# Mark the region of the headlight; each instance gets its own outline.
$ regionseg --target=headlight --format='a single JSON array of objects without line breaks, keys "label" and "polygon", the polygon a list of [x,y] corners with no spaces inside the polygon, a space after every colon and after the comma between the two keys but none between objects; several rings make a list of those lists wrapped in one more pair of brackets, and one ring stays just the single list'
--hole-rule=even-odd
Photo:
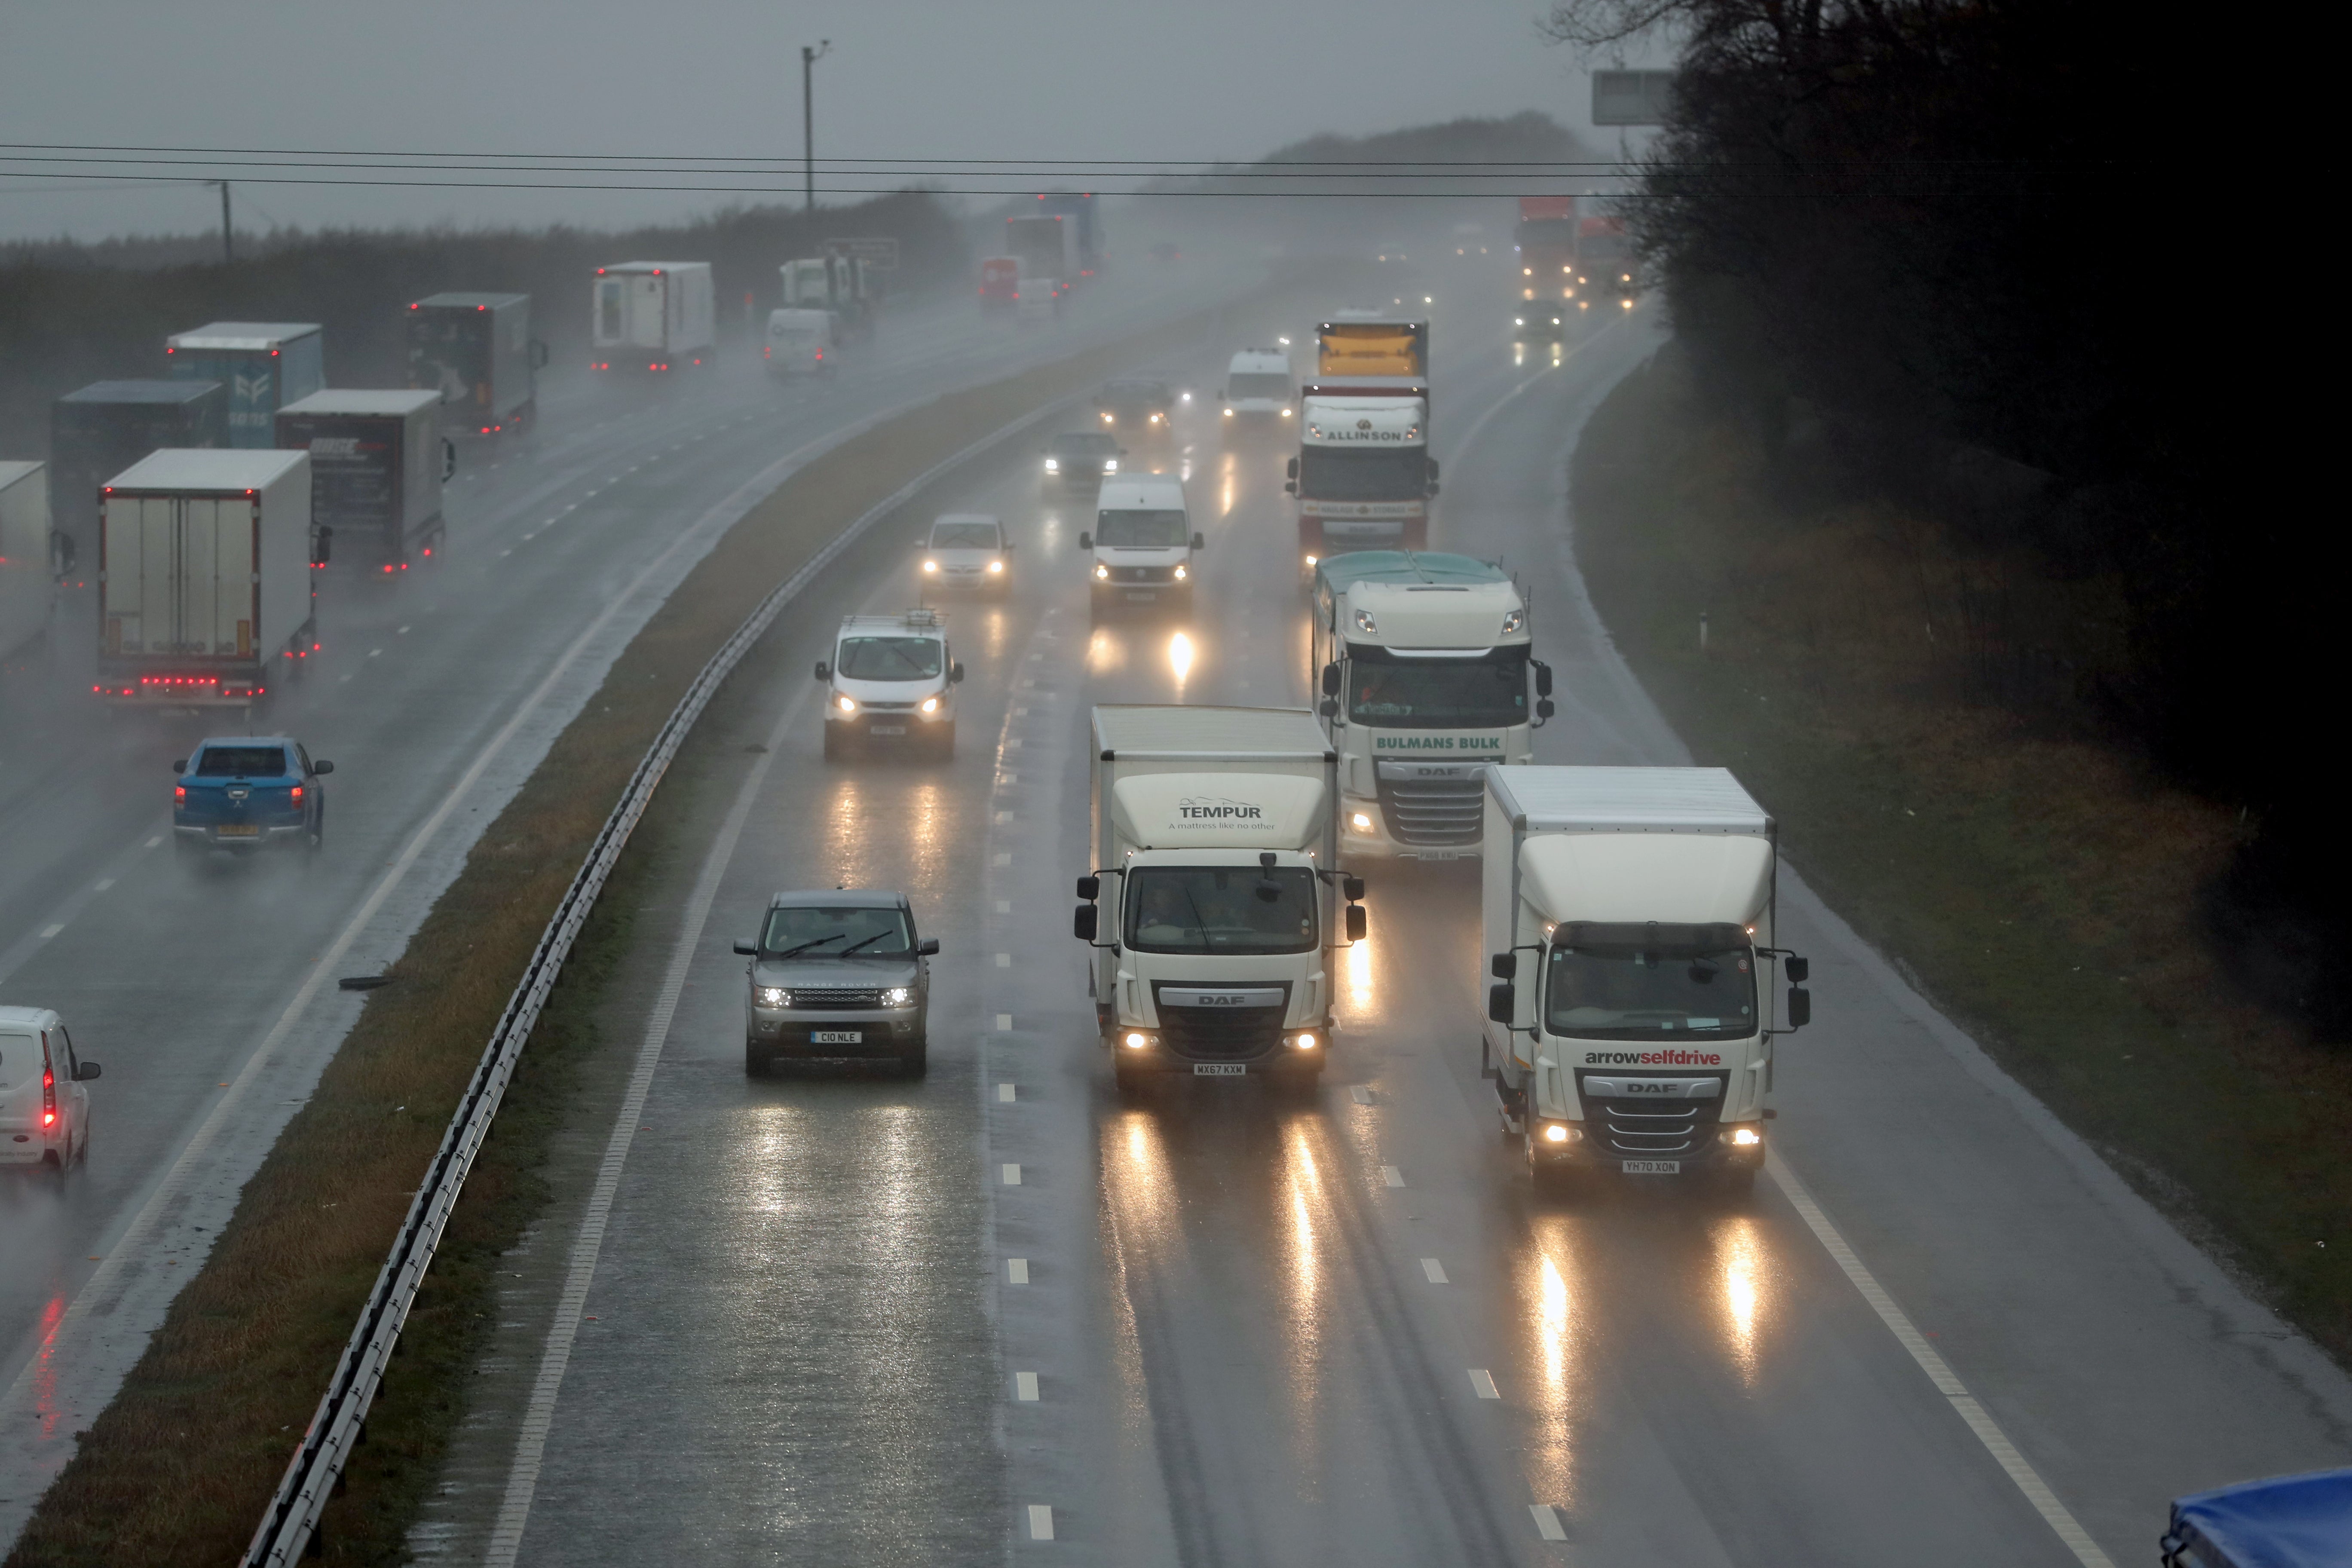
[{"label": "headlight", "polygon": [[935,560],[927,559],[923,563],[922,570],[927,573],[935,573],[939,570],[938,563]]},{"label": "headlight", "polygon": [[1375,616],[1367,609],[1360,607],[1354,610],[1353,617],[1356,629],[1368,635],[1377,635]]},{"label": "headlight", "polygon": [[1044,463],[1045,471],[1051,473],[1058,471],[1059,467],[1057,458],[1047,458]]},{"label": "headlight", "polygon": [[1546,1125],[1544,1135],[1546,1142],[1555,1143],[1565,1143],[1570,1142],[1570,1130],[1563,1124],[1555,1122]]},{"label": "headlight", "polygon": [[1105,474],[1117,473],[1118,466],[1116,458],[1108,458],[1104,460],[1103,470]]},{"label": "headlight", "polygon": [[1223,417],[1233,417],[1234,413],[1234,409],[1229,406],[1223,410]]},{"label": "headlight", "polygon": [[1172,575],[1175,581],[1186,581],[1189,575],[1187,566],[1180,563],[1174,567]]},{"label": "headlight", "polygon": [[936,695],[925,699],[920,705],[920,711],[927,714],[936,713],[940,706],[940,700]]},{"label": "headlight", "polygon": [[1004,569],[1004,563],[1001,559],[989,561],[986,570],[991,573],[1002,573]]},{"label": "headlight", "polygon": [[835,703],[838,710],[845,714],[854,714],[857,710],[857,705],[854,700],[845,695],[836,697]]},{"label": "headlight", "polygon": [[911,987],[890,987],[881,993],[882,1005],[888,1007],[905,1007],[912,1005],[916,994]]},{"label": "headlight", "polygon": [[1286,407],[1280,410],[1280,416],[1286,419],[1289,418],[1293,416],[1293,410],[1287,407]]},{"label": "headlight", "polygon": [[1359,812],[1350,816],[1350,826],[1359,832],[1371,832],[1374,824],[1367,814]]},{"label": "headlight", "polygon": [[1129,1049],[1147,1049],[1152,1042],[1149,1034],[1139,1031],[1130,1031],[1124,1036],[1122,1044]]},{"label": "headlight", "polygon": [[1727,1131],[1724,1136],[1725,1142],[1736,1147],[1759,1147],[1763,1142],[1760,1131],[1753,1127],[1740,1126]]},{"label": "headlight", "polygon": [[1114,415],[1107,411],[1100,416],[1105,425],[1111,425],[1115,424]]},{"label": "headlight", "polygon": [[758,1006],[772,1008],[782,1008],[790,1005],[791,995],[788,989],[780,987],[754,987],[754,995]]},{"label": "headlight", "polygon": [[1313,554],[1307,554],[1305,558],[1305,563],[1309,569],[1318,564],[1318,557]]},{"label": "headlight", "polygon": [[1504,635],[1514,634],[1525,628],[1525,614],[1524,607],[1507,612],[1504,619],[1502,629]]},{"label": "headlight", "polygon": [[1150,422],[1155,424],[1161,423],[1163,416],[1157,413],[1150,415]]},{"label": "headlight", "polygon": [[1180,394],[1180,401],[1188,404],[1192,400],[1192,395],[1188,391]]},{"label": "headlight", "polygon": [[1514,318],[1514,326],[1524,326],[1525,322],[1524,318]]},{"label": "headlight", "polygon": [[1098,562],[1095,566],[1093,574],[1097,580],[1108,580],[1109,574],[1108,566]]}]

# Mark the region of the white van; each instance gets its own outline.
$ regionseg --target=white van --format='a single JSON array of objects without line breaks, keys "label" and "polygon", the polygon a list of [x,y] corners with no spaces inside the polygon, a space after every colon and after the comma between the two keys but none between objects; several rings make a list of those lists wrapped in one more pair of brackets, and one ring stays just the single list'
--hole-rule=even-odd
[{"label": "white van", "polygon": [[832,375],[835,368],[833,321],[830,312],[823,310],[797,308],[772,310],[767,323],[763,355],[768,374],[782,379],[805,375]]},{"label": "white van", "polygon": [[951,654],[944,618],[935,608],[917,607],[894,616],[854,615],[843,618],[831,660],[816,663],[814,677],[826,688],[824,731],[825,758],[832,760],[853,754],[869,744],[924,751],[943,761],[953,756],[956,726],[955,687],[964,679],[964,668]]},{"label": "white van", "polygon": [[1188,609],[1192,601],[1196,556],[1205,548],[1202,535],[1192,531],[1182,485],[1172,475],[1145,474],[1104,480],[1098,494],[1095,529],[1079,536],[1079,549],[1091,552],[1092,605],[1097,616],[1112,608],[1138,608],[1168,605]]},{"label": "white van", "polygon": [[1287,352],[1278,347],[1244,350],[1233,355],[1218,401],[1223,405],[1221,424],[1228,434],[1253,433],[1286,428],[1295,416],[1296,385]]},{"label": "white van", "polygon": [[0,1005],[0,1165],[45,1165],[60,1172],[87,1158],[89,1134],[89,1095],[83,1084],[100,1076],[98,1063],[79,1060],[59,1015],[49,1009]]}]

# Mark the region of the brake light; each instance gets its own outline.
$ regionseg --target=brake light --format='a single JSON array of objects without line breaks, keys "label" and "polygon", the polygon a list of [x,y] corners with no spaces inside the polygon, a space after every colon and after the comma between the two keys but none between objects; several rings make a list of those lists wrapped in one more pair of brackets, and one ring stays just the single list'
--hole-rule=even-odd
[{"label": "brake light", "polygon": [[184,785],[174,785],[174,796],[175,802],[184,802],[187,793]]},{"label": "brake light", "polygon": [[56,1101],[53,1070],[45,1066],[43,1076],[43,1124],[45,1128],[53,1126],[57,1120]]},{"label": "brake light", "polygon": [[298,805],[302,801],[304,791],[302,786],[298,784],[291,787],[290,794],[291,802]]}]

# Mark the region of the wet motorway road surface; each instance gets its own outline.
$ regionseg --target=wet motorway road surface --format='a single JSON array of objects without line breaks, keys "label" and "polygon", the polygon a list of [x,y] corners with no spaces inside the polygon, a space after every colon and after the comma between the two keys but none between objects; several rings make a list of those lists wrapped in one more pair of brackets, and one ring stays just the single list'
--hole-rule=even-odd
[{"label": "wet motorway road surface", "polygon": [[[1190,619],[1090,626],[1075,507],[1039,493],[1025,454],[976,466],[946,509],[999,512],[1019,542],[1010,598],[947,604],[964,685],[955,760],[824,762],[811,662],[826,655],[835,610],[891,611],[912,600],[911,521],[847,556],[763,647],[708,737],[687,844],[616,1027],[647,1044],[609,1213],[545,1237],[586,1287],[577,1311],[530,1317],[521,1386],[538,1391],[544,1424],[499,1451],[430,1540],[447,1557],[530,1563],[986,1562],[1039,1554],[1105,1563],[2051,1564],[2141,1561],[2172,1494],[2224,1479],[2352,1459],[2352,1388],[2129,1194],[1788,876],[1783,929],[1814,961],[1818,1022],[1782,1049],[1774,1172],[1744,1204],[1661,1189],[1539,1200],[1504,1141],[1477,1061],[1475,875],[1467,866],[1370,867],[1371,940],[1340,954],[1342,1028],[1319,1091],[1283,1100],[1254,1082],[1181,1082],[1129,1100],[1112,1089],[1067,913],[1087,856],[1086,713],[1097,701],[1306,702],[1307,641],[1277,448],[1226,454],[1203,416],[1170,450],[1209,545]],[[1509,556],[1534,591],[1537,651],[1559,670],[1562,714],[1537,741],[1543,761],[1687,762],[1591,619],[1562,539],[1562,462],[1585,413],[1656,341],[1641,319],[1532,364],[1438,316],[1445,500],[1433,544]],[[929,1077],[742,1071],[743,962],[729,951],[776,889],[843,883],[903,889],[935,937]],[[1206,384],[1230,344],[1164,368]]]},{"label": "wet motorway road surface", "polygon": [[233,1209],[236,1194],[339,1042],[359,1004],[335,979],[378,971],[395,955],[466,853],[653,609],[723,530],[807,453],[874,416],[1160,322],[1250,286],[1254,275],[1205,268],[1111,283],[1053,330],[1023,332],[956,298],[907,308],[829,385],[772,384],[740,343],[708,376],[654,385],[558,376],[545,382],[538,429],[504,444],[467,443],[447,496],[446,549],[394,583],[325,571],[320,591],[320,655],[252,726],[293,734],[335,763],[321,856],[183,868],[169,844],[169,763],[206,734],[246,731],[236,710],[191,716],[92,710],[85,670],[95,639],[89,591],[67,595],[51,635],[0,681],[0,1001],[57,1007],[106,1077],[94,1085],[90,1162],[63,1179],[0,1172],[0,1543],[14,1532]]}]

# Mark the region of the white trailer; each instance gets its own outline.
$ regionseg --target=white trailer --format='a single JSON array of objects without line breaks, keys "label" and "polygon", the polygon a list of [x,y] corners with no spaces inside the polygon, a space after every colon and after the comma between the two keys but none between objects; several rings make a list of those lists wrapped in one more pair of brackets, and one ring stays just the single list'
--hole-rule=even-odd
[{"label": "white trailer", "polygon": [[597,372],[660,374],[710,364],[716,340],[715,292],[710,265],[706,262],[640,261],[598,268],[592,297],[591,369]]},{"label": "white trailer", "polygon": [[1331,1047],[1334,954],[1339,942],[1363,939],[1362,883],[1336,872],[1336,762],[1311,714],[1302,710],[1193,706],[1097,706],[1091,762],[1093,868],[1078,879],[1074,934],[1093,947],[1090,982],[1099,1028],[1123,1089],[1167,1074],[1213,1077],[1266,1076],[1303,1087],[1314,1083]]},{"label": "white trailer", "polygon": [[112,479],[105,488],[100,533],[98,693],[110,700],[167,707],[252,706],[315,650],[311,554],[311,470],[307,451],[184,449],[159,449]]},{"label": "white trailer", "polygon": [[407,571],[414,561],[431,557],[444,538],[443,486],[455,466],[455,445],[440,434],[442,397],[434,391],[326,390],[282,408],[277,416],[278,447],[310,452],[313,484],[312,525],[319,530],[323,563],[330,533],[334,546],[365,570],[391,574]]},{"label": "white trailer", "polygon": [[[1555,1184],[1572,1176],[1712,1180],[1744,1191],[1763,1163],[1775,1038],[1810,1021],[1806,961],[1775,946],[1776,832],[1772,820],[1727,771],[1717,768],[1533,766],[1487,767],[1482,915],[1490,985],[1482,1037],[1485,1074],[1496,1082],[1505,1130],[1518,1136],[1537,1182]],[[1783,1021],[1775,1024],[1774,965],[1790,984]]]},{"label": "white trailer", "polygon": [[1361,550],[1326,558],[1316,567],[1308,671],[1323,690],[1319,711],[1342,765],[1342,852],[1349,865],[1367,858],[1451,859],[1477,854],[1481,846],[1486,763],[1524,764],[1532,761],[1532,730],[1553,714],[1551,670],[1532,657],[1528,609],[1508,574],[1495,564],[1458,554]]},{"label": "white trailer", "polygon": [[47,466],[39,461],[0,460],[0,658],[6,658],[44,631],[49,624],[57,592],[58,548],[53,539]]}]

